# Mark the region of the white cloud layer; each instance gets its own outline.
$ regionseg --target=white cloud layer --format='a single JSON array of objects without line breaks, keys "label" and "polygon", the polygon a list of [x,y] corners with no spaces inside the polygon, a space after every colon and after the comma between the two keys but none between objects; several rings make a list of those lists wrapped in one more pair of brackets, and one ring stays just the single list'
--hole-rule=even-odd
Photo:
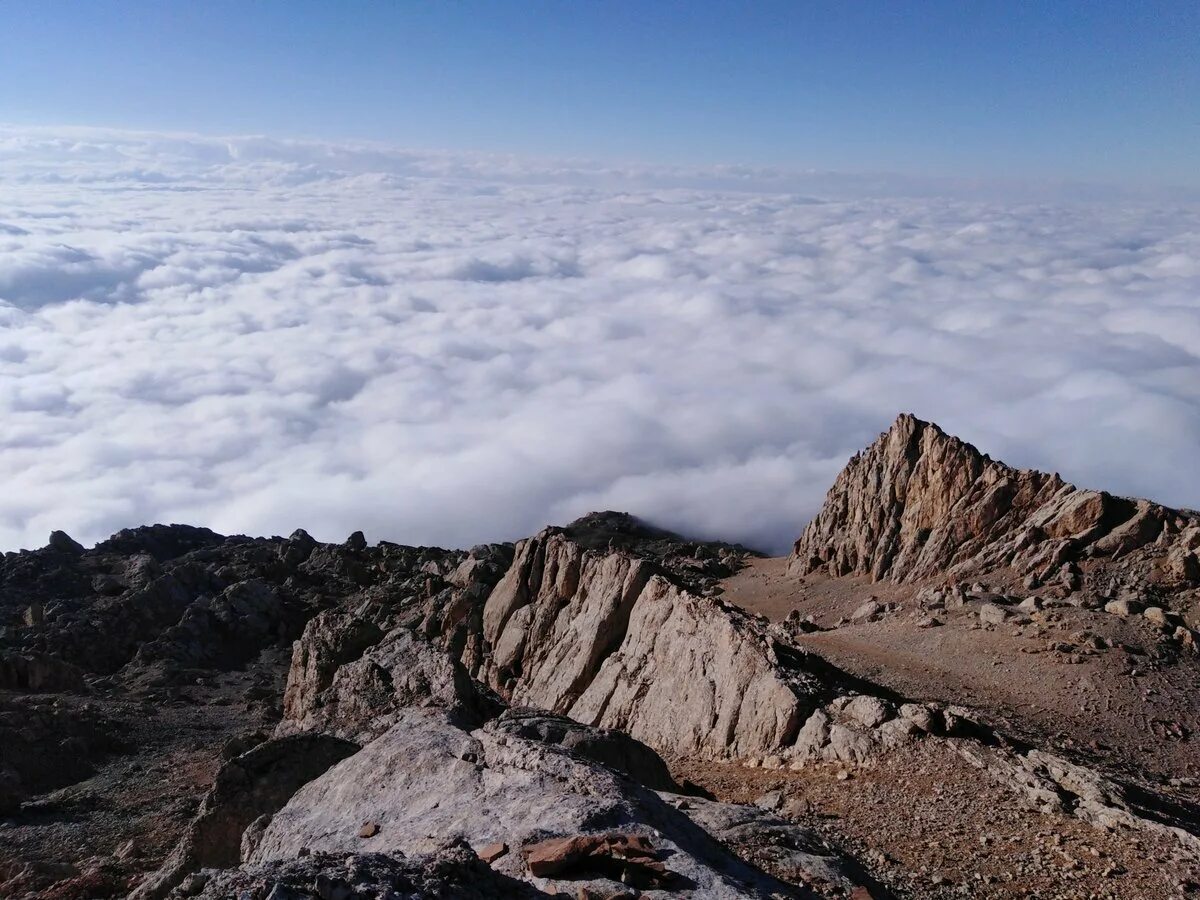
[{"label": "white cloud layer", "polygon": [[55,527],[89,543],[127,525],[178,520],[229,532],[286,533],[299,525],[330,541],[362,527],[371,539],[450,545],[521,536],[595,508],[625,508],[672,528],[781,550],[798,534],[845,460],[905,410],[936,421],[1010,463],[1057,470],[1078,483],[1200,507],[1200,207],[1188,198],[1152,203],[1114,196],[1082,202],[1000,186],[959,185],[949,200],[930,183],[736,170],[624,169],[405,152],[372,146],[8,128],[0,138],[0,549],[40,545]]}]

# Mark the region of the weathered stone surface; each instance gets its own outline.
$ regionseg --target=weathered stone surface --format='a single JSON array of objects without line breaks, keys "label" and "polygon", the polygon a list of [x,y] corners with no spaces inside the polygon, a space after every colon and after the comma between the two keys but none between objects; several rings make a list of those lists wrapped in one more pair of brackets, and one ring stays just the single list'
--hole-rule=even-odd
[{"label": "weathered stone surface", "polygon": [[519,544],[513,566],[488,599],[483,616],[484,638],[491,651],[481,675],[514,703],[552,710],[581,722],[622,731],[664,753],[728,757],[763,756],[792,742],[803,718],[831,688],[815,673],[824,664],[793,649],[783,653],[763,625],[718,600],[697,596],[655,572],[648,562],[619,553],[600,555],[584,550],[555,529]]},{"label": "weathered stone surface", "polygon": [[1161,834],[1178,841],[1179,846],[1193,855],[1200,854],[1200,839],[1192,830],[1194,822],[1182,817],[1186,810],[1137,790],[1131,790],[1091,769],[1072,763],[1053,754],[1038,750],[1016,753],[961,740],[953,745],[954,749],[970,762],[1023,795],[1031,804],[1045,812],[1067,813],[1104,830],[1132,829]]},{"label": "weathered stone surface", "polygon": [[223,900],[246,897],[288,900],[378,900],[382,898],[454,898],[458,900],[545,900],[549,895],[530,884],[495,872],[462,841],[450,841],[432,853],[415,856],[370,853],[344,854],[312,854],[295,859],[274,861],[231,870],[205,872],[194,887],[182,885],[171,898],[195,897],[199,900]]},{"label": "weathered stone surface", "polygon": [[625,634],[632,608],[654,571],[644,560],[617,553],[602,556],[591,554],[560,533],[545,532],[519,545],[515,562],[487,600],[483,616],[483,635],[493,651],[484,678],[498,688],[508,690],[514,705],[534,705],[557,712],[567,709],[581,696],[602,660],[617,647]]},{"label": "weathered stone surface", "polygon": [[[425,708],[404,710],[393,727],[363,749],[299,790],[275,815],[249,861],[256,864],[292,859],[304,848],[314,853],[380,853],[412,856],[435,852],[449,837],[461,837],[475,847],[501,842],[519,848],[555,837],[570,838],[607,832],[618,821],[626,834],[641,835],[670,858],[670,869],[691,883],[694,897],[763,896],[771,890],[791,890],[731,854],[656,794],[608,768],[577,757],[560,748],[483,728],[470,733],[457,726],[442,710]],[[509,853],[492,863],[495,871],[545,887],[547,882],[530,873],[521,854]],[[357,835],[364,820],[378,823],[378,833],[364,840]],[[587,886],[586,878],[571,884]]]},{"label": "weathered stone surface", "polygon": [[284,718],[276,730],[279,735],[318,730],[363,742],[389,729],[399,711],[410,706],[433,706],[448,709],[473,726],[500,712],[500,704],[469,676],[464,667],[441,647],[419,639],[402,627],[382,635],[374,624],[354,617],[325,613],[312,620],[295,646],[285,697]]},{"label": "weathered stone surface", "polygon": [[[831,687],[799,666],[784,665],[779,648],[754,624],[712,599],[693,597],[658,576],[649,583],[633,609],[625,638],[615,652],[605,659],[585,692],[566,712],[574,719],[624,731],[664,753],[739,757],[762,756],[791,742],[804,716]],[[805,658],[797,655],[788,661],[802,663]]]},{"label": "weathered stone surface", "polygon": [[816,832],[797,824],[758,804],[750,806],[697,799],[688,800],[686,813],[697,824],[745,859],[772,875],[790,883],[827,883],[849,896],[856,888],[868,889],[868,896],[884,898],[888,894],[859,865],[840,854]]},{"label": "weathered stone surface", "polygon": [[622,772],[641,784],[654,790],[669,791],[677,790],[666,763],[650,748],[621,732],[584,725],[568,718],[530,709],[509,709],[486,726],[496,735],[513,735],[524,739],[558,746],[572,753]]},{"label": "weathered stone surface", "polygon": [[360,657],[368,648],[378,643],[383,637],[383,630],[373,622],[333,610],[320,613],[308,622],[300,639],[295,642],[284,697],[284,720],[288,730],[303,730],[305,721],[315,714],[320,695],[331,686],[334,675],[340,666]]},{"label": "weathered stone surface", "polygon": [[[1011,468],[990,459],[972,446],[911,415],[902,415],[880,439],[849,462],[827,495],[824,507],[796,542],[788,570],[799,576],[822,570],[836,576],[858,574],[901,582],[948,576],[964,577],[1010,565],[1021,573],[1039,573],[1085,555],[1120,557],[1158,541],[1167,529],[1175,550],[1163,549],[1169,559],[1186,559],[1174,520],[1195,522],[1189,515],[1148,503],[1076,488],[1055,475]],[[1190,565],[1182,560],[1171,569],[1177,578],[1187,579]]]}]

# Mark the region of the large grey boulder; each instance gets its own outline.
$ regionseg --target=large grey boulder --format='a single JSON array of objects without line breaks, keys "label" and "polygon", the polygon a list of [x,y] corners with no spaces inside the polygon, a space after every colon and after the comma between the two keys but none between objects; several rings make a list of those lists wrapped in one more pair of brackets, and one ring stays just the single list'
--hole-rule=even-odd
[{"label": "large grey boulder", "polygon": [[621,886],[601,873],[575,872],[566,881],[532,874],[525,858],[531,847],[552,838],[602,837],[613,830],[651,845],[677,885],[687,887],[693,897],[807,896],[741,861],[660,796],[615,771],[549,745],[486,728],[467,733],[443,709],[415,708],[402,711],[389,731],[300,790],[272,818],[247,863],[263,864],[292,859],[303,852],[338,854],[382,853],[387,855],[418,856],[436,852],[451,838],[461,838],[477,849],[501,843],[512,849],[492,863],[498,873],[530,882],[542,890],[592,888],[612,890]]}]

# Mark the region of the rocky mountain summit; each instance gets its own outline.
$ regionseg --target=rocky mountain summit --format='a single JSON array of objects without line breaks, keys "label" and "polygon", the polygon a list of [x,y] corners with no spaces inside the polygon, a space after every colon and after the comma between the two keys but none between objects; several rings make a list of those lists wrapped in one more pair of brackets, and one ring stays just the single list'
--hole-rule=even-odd
[{"label": "rocky mountain summit", "polygon": [[1015,469],[990,459],[976,448],[911,415],[903,415],[870,447],[853,458],[836,480],[823,507],[795,544],[789,569],[798,575],[821,571],[836,576],[856,574],[902,582],[967,578],[1008,570],[1029,578],[1032,585],[1062,578],[1069,585],[1079,578],[1079,566],[1100,570],[1116,584],[1154,585],[1169,592],[1194,586],[1200,578],[1200,512],[1168,509],[1152,502],[1116,497],[1106,492],[1079,489],[1055,475]]},{"label": "rocky mountain summit", "polygon": [[[362,534],[328,545],[299,530],[286,538],[228,537],[185,525],[128,529],[88,550],[58,531],[43,549],[4,554],[0,576],[0,896],[99,898],[688,897],[1186,896],[1200,877],[1200,795],[1192,740],[1198,668],[1193,637],[1200,597],[1196,514],[1073,488],[1054,476],[1011,470],[929,424],[904,415],[876,444],[850,462],[788,560],[769,560],[738,545],[688,540],[617,512],[596,513],[517,542],[454,550],[368,543]],[[1118,705],[1076,722],[1083,681]],[[1009,698],[1038,683],[1049,709],[1011,708]],[[986,653],[1011,671],[1007,684],[965,663]],[[1124,728],[1144,721],[1160,747],[1145,747]],[[1050,663],[1086,673],[1078,680],[1047,677]],[[1029,640],[1068,648],[1031,655]]]}]

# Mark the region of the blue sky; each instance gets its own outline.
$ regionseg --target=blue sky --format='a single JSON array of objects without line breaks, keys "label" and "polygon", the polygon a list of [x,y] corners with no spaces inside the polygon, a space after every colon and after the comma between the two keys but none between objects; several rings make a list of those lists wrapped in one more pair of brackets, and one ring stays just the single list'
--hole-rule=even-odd
[{"label": "blue sky", "polygon": [[1200,184],[1200,3],[1072,2],[775,3],[559,2],[357,3],[304,2],[0,2],[0,121],[22,124],[70,124],[326,138],[371,138],[415,147],[689,164],[740,163],[856,171]]}]

